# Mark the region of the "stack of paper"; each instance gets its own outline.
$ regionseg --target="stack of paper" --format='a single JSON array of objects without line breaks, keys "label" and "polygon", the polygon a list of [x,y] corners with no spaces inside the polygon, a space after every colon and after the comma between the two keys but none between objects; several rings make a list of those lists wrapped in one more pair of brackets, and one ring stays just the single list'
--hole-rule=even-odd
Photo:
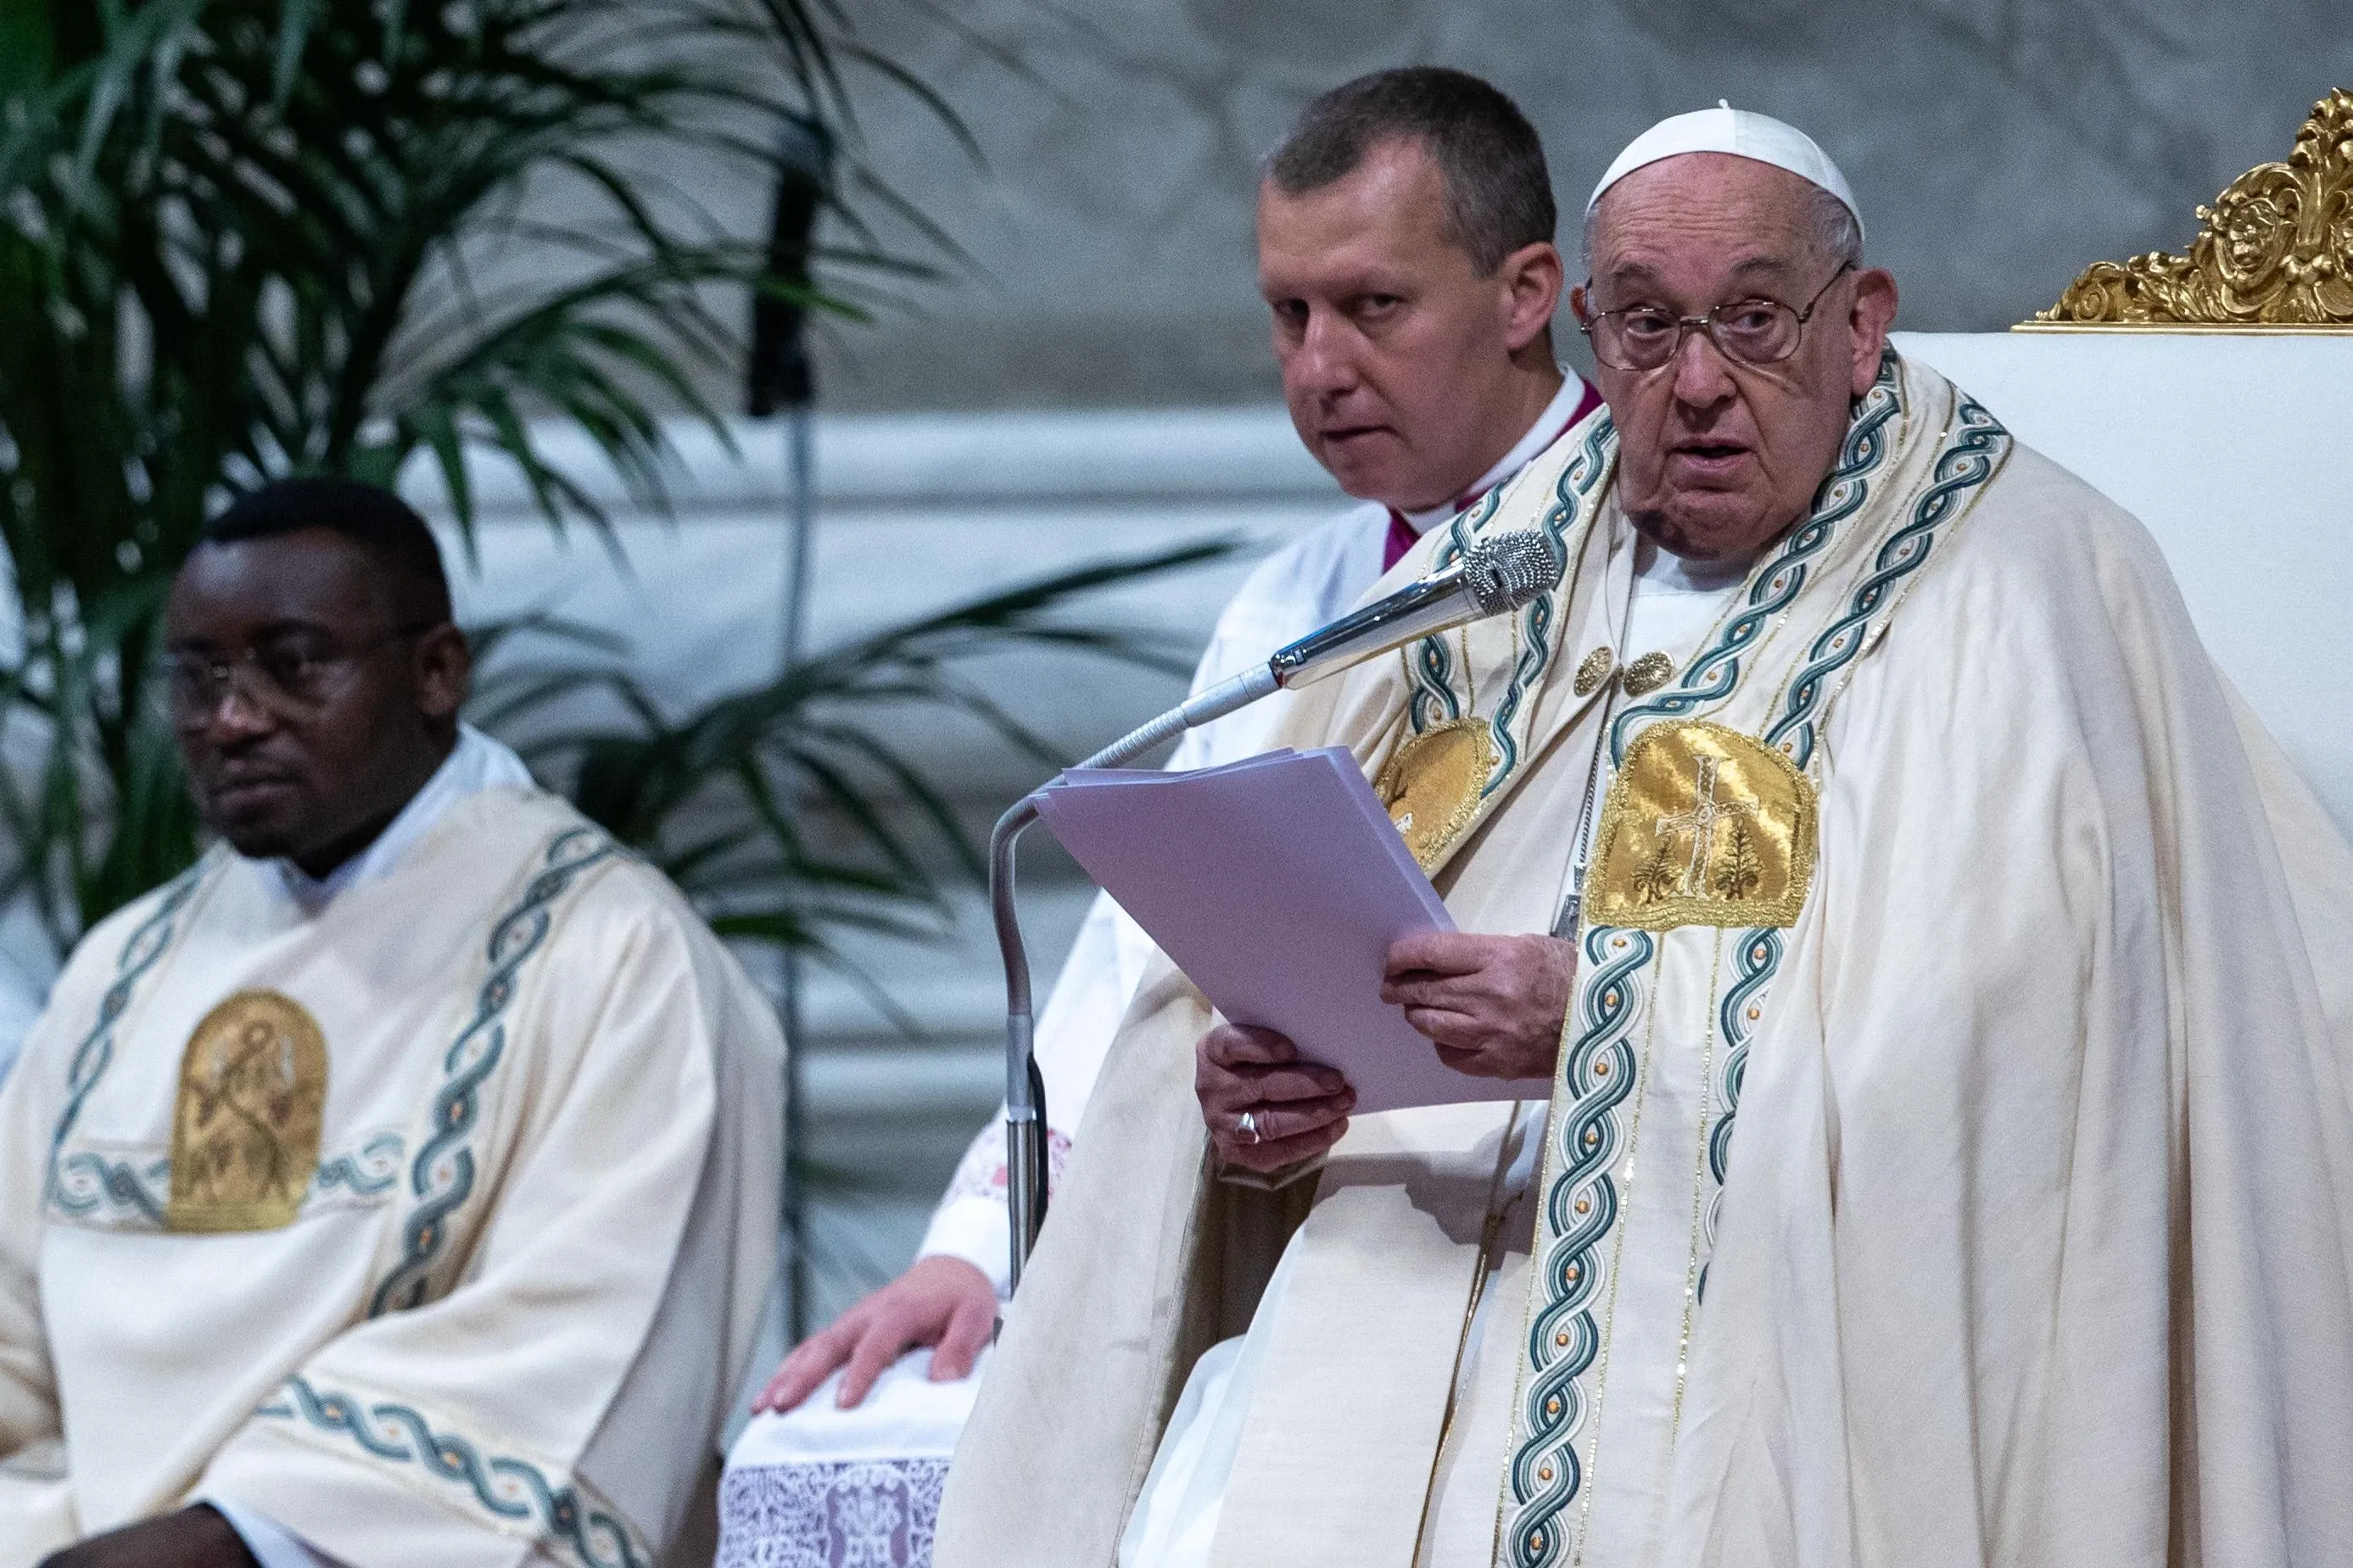
[{"label": "stack of paper", "polygon": [[1041,793],[1040,816],[1089,874],[1113,895],[1229,1021],[1273,1029],[1293,1039],[1306,1058],[1340,1069],[1357,1090],[1359,1112],[1480,1100],[1548,1097],[1547,1081],[1483,1079],[1455,1072],[1378,993],[1389,945],[1410,931],[1454,929],[1445,909],[1345,748],[1276,752],[1219,768],[1184,773],[1136,770],[1070,770]]}]

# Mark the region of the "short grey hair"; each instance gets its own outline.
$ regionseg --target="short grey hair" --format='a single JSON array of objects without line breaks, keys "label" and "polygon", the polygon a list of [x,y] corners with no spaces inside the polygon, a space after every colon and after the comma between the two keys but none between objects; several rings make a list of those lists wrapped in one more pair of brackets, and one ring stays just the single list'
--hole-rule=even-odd
[{"label": "short grey hair", "polygon": [[1493,85],[1470,74],[1442,68],[1420,67],[1380,71],[1347,82],[1311,102],[1283,142],[1263,163],[1263,178],[1290,197],[1329,186],[1356,171],[1373,149],[1397,140],[1416,141],[1437,165],[1444,192],[1448,239],[1467,252],[1479,277],[1493,276],[1507,257],[1528,245],[1554,240],[1557,215],[1541,142],[1516,105]]},{"label": "short grey hair", "polygon": [[[1822,264],[1861,268],[1864,255],[1863,233],[1856,214],[1836,195],[1825,188],[1809,184],[1807,220],[1817,258]],[[1599,210],[1598,201],[1584,217],[1579,255],[1588,279],[1591,275],[1595,231]]]}]

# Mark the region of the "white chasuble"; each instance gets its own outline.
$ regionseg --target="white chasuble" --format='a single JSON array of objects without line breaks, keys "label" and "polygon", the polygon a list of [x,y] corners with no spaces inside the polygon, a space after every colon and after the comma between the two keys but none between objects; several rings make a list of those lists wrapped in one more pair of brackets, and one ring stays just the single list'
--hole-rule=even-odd
[{"label": "white chasuble", "polygon": [[[1357,1118],[1307,1199],[1217,1182],[1192,1091],[1192,1047],[1211,1015],[1180,975],[1159,973],[1130,1010],[947,1484],[937,1563],[1108,1565],[1195,1356],[1243,1329],[1265,1341],[1208,1561],[1296,1568],[1590,1564],[1650,1568],[2323,1563],[2353,1540],[2352,1114],[2342,1073],[2353,1043],[2340,942],[2353,924],[2353,861],[2214,676],[2153,545],[2130,518],[2029,450],[1938,375],[1889,353],[1810,514],[1759,558],[1717,625],[1660,673],[1619,642],[1635,542],[1612,494],[1616,433],[1598,416],[1486,505],[1399,563],[1414,574],[1491,529],[1545,529],[1567,569],[1546,598],[1311,691],[1280,742],[1347,745],[1415,818],[1409,833],[1463,930],[1544,931],[1575,890],[1580,963],[1529,1203],[1499,1205],[1504,1106]],[[1282,1289],[1260,1296],[1289,1243]]]},{"label": "white chasuble", "polygon": [[0,1564],[18,1568],[72,1541],[216,1494],[264,1514],[324,1553],[352,1563],[651,1568],[716,1437],[773,1269],[782,1047],[768,1005],[673,889],[552,795],[499,787],[455,803],[385,876],[348,888],[311,916],[274,885],[278,868],[216,850],[184,877],[107,920],[80,944],[0,1100]]}]

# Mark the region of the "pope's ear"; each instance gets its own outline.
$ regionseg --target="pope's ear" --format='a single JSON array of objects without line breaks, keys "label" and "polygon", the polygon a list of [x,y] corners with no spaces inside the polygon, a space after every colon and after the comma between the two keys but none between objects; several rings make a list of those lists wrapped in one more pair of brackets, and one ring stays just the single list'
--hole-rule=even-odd
[{"label": "pope's ear", "polygon": [[1869,268],[1858,273],[1851,312],[1852,337],[1852,394],[1859,397],[1867,394],[1877,378],[1880,363],[1898,307],[1898,289],[1892,274],[1883,268]]}]

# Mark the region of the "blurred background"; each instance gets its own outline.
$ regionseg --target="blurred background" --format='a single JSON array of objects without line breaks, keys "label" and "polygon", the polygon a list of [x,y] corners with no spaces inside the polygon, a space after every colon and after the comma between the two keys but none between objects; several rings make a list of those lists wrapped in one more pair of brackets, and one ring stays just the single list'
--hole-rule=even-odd
[{"label": "blurred background", "polygon": [[[1291,437],[1251,279],[1255,163],[1309,98],[1365,69],[1431,62],[1478,71],[1515,97],[1546,140],[1571,254],[1586,191],[1617,148],[1656,118],[1727,99],[1810,130],[1849,173],[1911,331],[1996,331],[2044,306],[2088,262],[2188,243],[2197,205],[2253,163],[2283,156],[2316,98],[2353,79],[2353,31],[2340,1],[1913,0],[1451,1],[922,0],[8,0],[0,12],[0,513],[14,590],[0,651],[0,825],[11,854],[0,934],[0,1034],[14,1039],[83,925],[174,871],[200,847],[152,694],[155,611],[195,528],[235,490],[282,472],[329,469],[396,481],[443,530],[464,618],[487,652],[474,720],[523,747],[542,776],[671,872],[744,950],[797,1021],[797,1324],[810,1328],[904,1265],[956,1157],[998,1101],[1001,994],[975,868],[987,822],[1028,785],[1174,699],[1217,610],[1255,558],[1344,501]],[[1050,976],[1090,891],[1038,835],[1023,868],[1033,958]]]}]

